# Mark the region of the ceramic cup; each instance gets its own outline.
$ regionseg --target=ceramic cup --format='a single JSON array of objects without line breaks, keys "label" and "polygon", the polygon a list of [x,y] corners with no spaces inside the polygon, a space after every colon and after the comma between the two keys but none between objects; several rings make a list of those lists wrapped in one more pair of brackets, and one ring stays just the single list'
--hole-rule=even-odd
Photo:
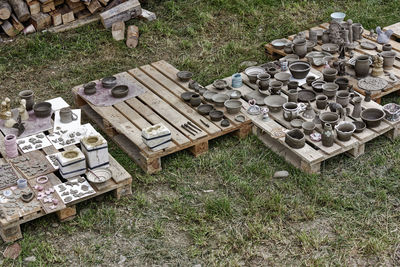
[{"label": "ceramic cup", "polygon": [[288,92],[288,102],[296,102],[294,103],[298,102],[298,93],[297,89],[290,89]]},{"label": "ceramic cup", "polygon": [[318,95],[316,98],[316,105],[318,109],[325,109],[327,107],[328,101],[328,97],[325,95]]},{"label": "ceramic cup", "polygon": [[64,108],[62,108],[59,113],[60,117],[61,124],[62,123],[69,123],[78,119],[78,116],[72,112],[72,110],[68,107]]},{"label": "ceramic cup", "polygon": [[299,85],[298,81],[289,81],[287,85],[289,90],[292,89],[297,89],[298,85]]}]

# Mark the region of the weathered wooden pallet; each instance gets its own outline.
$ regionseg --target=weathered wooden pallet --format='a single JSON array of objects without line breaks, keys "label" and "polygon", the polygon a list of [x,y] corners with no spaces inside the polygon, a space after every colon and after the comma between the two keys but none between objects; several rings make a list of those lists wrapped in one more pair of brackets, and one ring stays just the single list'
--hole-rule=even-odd
[{"label": "weathered wooden pallet", "polygon": [[[197,110],[181,99],[180,95],[184,92],[189,91],[188,82],[180,82],[176,75],[178,70],[164,60],[130,70],[115,76],[123,76],[132,83],[140,84],[148,90],[143,94],[112,106],[106,107],[98,107],[91,104],[77,94],[78,89],[83,85],[72,88],[75,97],[76,103],[84,112],[93,121],[116,143],[147,173],[154,173],[161,170],[161,157],[189,148],[194,155],[198,156],[208,151],[208,141],[229,133],[234,133],[240,137],[246,136],[251,130],[251,121],[248,117],[244,123],[235,122],[232,117],[227,115],[231,123],[230,127],[222,127],[219,122],[213,122],[208,117],[200,115]],[[172,133],[172,144],[166,149],[159,151],[151,151],[143,142],[141,136],[141,129],[162,122]],[[190,121],[202,130],[194,135],[180,126]],[[209,127],[205,126],[201,121],[207,123]]]},{"label": "weathered wooden pallet", "polygon": [[[400,61],[397,57],[395,60],[394,67],[392,70],[386,72],[396,75],[399,79],[397,82],[393,82],[389,79],[387,75],[381,77],[389,81],[389,85],[383,90],[372,94],[372,99],[378,103],[380,103],[383,96],[396,92],[400,89]],[[363,34],[364,39],[374,43],[377,45],[377,50],[368,50],[364,49],[359,45],[355,48],[354,52],[354,56],[362,54],[369,55],[373,56],[382,51],[382,45],[378,44],[375,39],[370,37],[370,33],[365,30]],[[267,55],[277,58],[288,55],[281,49],[277,49],[273,47],[271,43],[265,44],[265,50]],[[349,76],[348,78],[353,84],[355,90],[365,96],[365,91],[358,88],[356,80],[354,77]],[[400,43],[394,40],[391,40],[390,43],[395,51],[400,52]],[[319,29],[324,30],[329,28],[329,23],[325,23],[311,29]],[[321,51],[321,42],[319,42],[317,46],[313,47],[315,51]],[[289,41],[294,39],[295,35],[292,35],[287,38]],[[306,32],[306,38],[308,38],[308,30],[304,32]],[[314,66],[313,68],[317,69],[321,69]],[[336,53],[335,57],[339,56]],[[360,43],[360,41],[357,42]]]},{"label": "weathered wooden pallet", "polygon": [[[263,121],[260,115],[247,115],[253,121],[253,133],[267,146],[297,168],[309,173],[319,173],[321,170],[321,163],[328,159],[344,153],[354,158],[356,158],[365,153],[365,144],[377,137],[385,134],[385,135],[394,140],[399,134],[400,122],[396,123],[384,120],[379,127],[369,129],[365,129],[362,133],[353,134],[352,138],[346,142],[341,141],[336,138],[333,147],[324,147],[321,142],[312,141],[309,136],[306,136],[306,145],[300,149],[294,149],[287,145],[284,137],[275,138],[274,133],[278,130],[288,130],[293,129],[289,122],[283,118],[283,111],[275,113],[269,112],[270,119],[267,121]],[[239,88],[234,88],[242,92],[242,101],[243,106],[242,111],[245,112],[249,106],[248,102],[243,99],[243,96],[258,89],[258,85],[250,83],[246,75],[242,72],[243,85]],[[379,108],[383,108],[379,104],[373,101],[368,102],[362,101],[362,108],[368,108],[372,107]],[[283,86],[282,95],[287,99],[287,86]],[[317,112],[321,112],[313,102],[312,107]],[[224,79],[230,84],[231,82],[231,76]],[[350,115],[354,107],[350,103]],[[353,121],[353,118],[347,116],[346,120]],[[315,130],[322,133],[321,126]],[[305,121],[309,120],[303,117],[299,117]],[[303,88],[308,89],[306,83]],[[318,71],[313,69],[314,74]],[[360,94],[363,99],[365,98]]]},{"label": "weathered wooden pallet", "polygon": [[[5,242],[12,242],[22,238],[22,233],[19,225],[41,217],[51,213],[55,213],[61,221],[72,220],[76,214],[76,204],[95,197],[99,196],[108,192],[113,192],[114,196],[118,199],[123,196],[132,194],[132,176],[109,154],[110,166],[109,168],[113,174],[113,178],[102,184],[91,184],[96,193],[94,194],[69,203],[63,209],[50,212],[45,210],[41,204],[39,203],[37,208],[35,208],[27,212],[21,210],[10,216],[5,216],[4,218],[0,218],[0,235]],[[6,156],[4,145],[4,136],[0,131],[0,163],[6,163],[11,161]],[[37,153],[41,153],[45,155],[48,155],[60,152],[52,146],[37,150]],[[56,185],[62,183],[61,179],[55,175],[57,171],[48,175],[48,176],[53,185]],[[73,148],[76,146],[70,146],[63,149],[68,150]],[[28,179],[28,177],[24,177],[22,173],[19,173],[20,177]],[[38,202],[35,197],[32,201],[34,202]],[[0,206],[0,209],[5,208]]]}]

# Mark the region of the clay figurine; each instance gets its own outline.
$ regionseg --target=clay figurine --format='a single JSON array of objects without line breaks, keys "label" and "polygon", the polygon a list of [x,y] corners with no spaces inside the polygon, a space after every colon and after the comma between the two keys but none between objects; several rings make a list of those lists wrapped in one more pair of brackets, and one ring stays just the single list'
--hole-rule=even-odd
[{"label": "clay figurine", "polygon": [[378,34],[377,41],[380,44],[385,44],[389,43],[391,35],[393,34],[393,32],[392,30],[382,31],[381,27],[379,25],[376,29],[376,33]]},{"label": "clay figurine", "polygon": [[6,105],[6,112],[9,111],[11,112],[11,102],[10,98],[6,97],[4,101],[5,101]]},{"label": "clay figurine", "polygon": [[353,43],[353,34],[352,27],[353,21],[350,19],[348,19],[347,22],[349,33],[349,42],[350,44]]},{"label": "clay figurine", "polygon": [[0,119],[4,119],[2,120],[6,119],[6,117],[5,113],[7,112],[6,103],[7,102],[3,101],[1,102],[0,115]]},{"label": "clay figurine", "polygon": [[22,121],[22,119],[21,115],[18,115],[17,122],[11,127],[17,129],[18,131],[17,137],[18,136],[20,136],[25,130],[25,125]]},{"label": "clay figurine", "polygon": [[5,120],[4,126],[7,128],[12,128],[16,122],[12,117],[12,113],[9,111],[8,110],[5,114],[6,117],[5,118],[6,122]]},{"label": "clay figurine", "polygon": [[378,54],[373,56],[373,68],[371,74],[371,76],[376,77],[380,76],[384,74],[383,69],[383,57]]},{"label": "clay figurine", "polygon": [[24,121],[28,120],[29,119],[29,115],[26,109],[26,101],[25,99],[21,99],[20,102],[20,106],[18,107],[19,115],[21,116],[21,120]]}]

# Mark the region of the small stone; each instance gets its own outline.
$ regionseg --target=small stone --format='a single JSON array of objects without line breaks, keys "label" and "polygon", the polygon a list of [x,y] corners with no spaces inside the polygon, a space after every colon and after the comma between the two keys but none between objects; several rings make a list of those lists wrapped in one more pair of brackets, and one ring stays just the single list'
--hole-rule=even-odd
[{"label": "small stone", "polygon": [[51,225],[53,228],[56,228],[60,225],[58,223],[54,223]]},{"label": "small stone", "polygon": [[21,247],[18,243],[14,243],[14,244],[7,247],[3,253],[3,256],[6,258],[12,259],[14,260],[20,255],[21,251]]},{"label": "small stone", "polygon": [[23,259],[24,263],[36,262],[34,261],[36,261],[36,257],[34,256],[30,256],[28,257],[27,257]]},{"label": "small stone", "polygon": [[199,264],[195,264],[195,265],[192,266],[194,267],[201,267],[203,265]]},{"label": "small stone", "polygon": [[118,263],[118,265],[122,265],[127,259],[125,256],[121,255],[120,254],[120,259]]},{"label": "small stone", "polygon": [[275,172],[273,177],[276,178],[287,178],[289,175],[290,174],[286,171],[279,171]]}]

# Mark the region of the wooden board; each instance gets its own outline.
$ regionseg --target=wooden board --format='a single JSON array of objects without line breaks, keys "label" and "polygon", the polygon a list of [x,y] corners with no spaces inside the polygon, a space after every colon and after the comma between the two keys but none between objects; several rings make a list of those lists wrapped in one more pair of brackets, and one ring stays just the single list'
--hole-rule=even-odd
[{"label": "wooden board", "polygon": [[101,19],[102,23],[106,29],[111,28],[112,24],[118,21],[124,21],[124,22],[129,20],[132,18],[139,16],[141,13],[141,8],[140,4],[138,0],[129,0],[112,8],[100,14]]}]

